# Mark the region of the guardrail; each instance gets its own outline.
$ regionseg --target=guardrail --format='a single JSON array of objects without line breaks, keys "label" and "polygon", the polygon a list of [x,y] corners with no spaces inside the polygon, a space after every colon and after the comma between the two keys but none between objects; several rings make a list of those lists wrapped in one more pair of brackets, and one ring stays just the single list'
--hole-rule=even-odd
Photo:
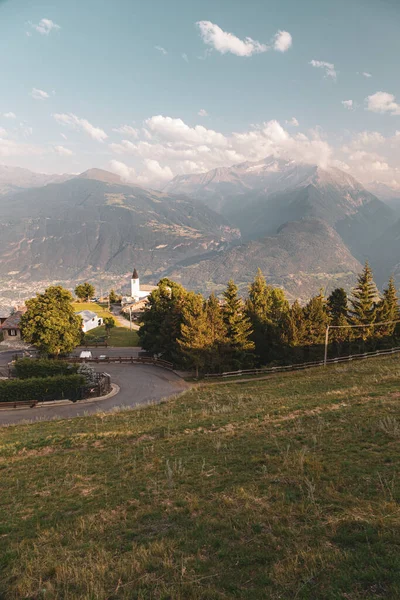
[{"label": "guardrail", "polygon": [[140,364],[156,366],[173,371],[173,364],[167,361],[161,359],[157,359],[148,357],[135,357],[131,356],[119,357],[114,357],[106,356],[103,358],[98,357],[86,358],[81,358],[77,356],[73,356],[71,357],[67,357],[63,359],[69,362],[78,363],[94,363],[99,364],[110,363],[133,364]]},{"label": "guardrail", "polygon": [[[204,375],[204,379],[237,377],[245,375],[265,375],[283,372],[294,371],[323,366],[325,364],[323,360],[319,361],[303,363],[265,368],[261,368],[235,371],[216,374],[208,374]],[[381,350],[343,357],[332,358],[327,360],[327,364],[335,364],[357,360],[361,360],[371,358],[373,357],[400,353],[400,346],[385,350]]]}]

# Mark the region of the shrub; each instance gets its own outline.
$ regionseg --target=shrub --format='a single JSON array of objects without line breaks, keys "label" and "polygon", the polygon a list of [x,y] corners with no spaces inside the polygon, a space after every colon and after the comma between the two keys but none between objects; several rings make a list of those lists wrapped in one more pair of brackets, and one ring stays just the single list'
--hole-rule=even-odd
[{"label": "shrub", "polygon": [[15,374],[18,378],[23,379],[49,377],[75,374],[77,371],[77,365],[72,365],[62,361],[47,359],[31,359],[19,359],[14,364]]},{"label": "shrub", "polygon": [[93,386],[97,381],[96,372],[94,368],[86,363],[81,363],[78,368],[77,373],[85,378],[86,384],[89,386]]},{"label": "shrub", "polygon": [[83,398],[86,385],[85,377],[75,374],[70,375],[62,375],[44,378],[18,379],[4,380],[0,381],[0,402],[31,401],[29,400],[47,401],[63,399],[69,399],[75,401]]}]

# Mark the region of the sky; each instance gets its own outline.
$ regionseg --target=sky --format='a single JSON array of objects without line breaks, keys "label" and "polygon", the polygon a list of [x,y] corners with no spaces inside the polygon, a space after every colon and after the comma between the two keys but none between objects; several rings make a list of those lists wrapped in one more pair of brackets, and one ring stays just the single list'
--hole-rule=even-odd
[{"label": "sky", "polygon": [[78,173],[93,167],[108,169],[137,184],[161,188],[175,175],[196,173],[249,160],[256,161],[271,155],[327,166],[336,166],[349,172],[363,182],[380,181],[400,190],[400,2],[396,0],[144,0],[0,0],[0,50],[2,72],[0,94],[0,164],[19,166],[46,173]]}]

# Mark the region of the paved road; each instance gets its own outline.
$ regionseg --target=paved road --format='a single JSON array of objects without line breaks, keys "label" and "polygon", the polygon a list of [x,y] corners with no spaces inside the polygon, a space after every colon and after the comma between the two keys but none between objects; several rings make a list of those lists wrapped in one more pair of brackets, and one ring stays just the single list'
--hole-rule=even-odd
[{"label": "paved road", "polygon": [[17,423],[22,421],[41,420],[49,420],[55,418],[69,418],[90,413],[108,411],[116,407],[126,406],[133,407],[159,401],[163,399],[184,391],[190,387],[186,382],[172,372],[157,367],[141,365],[133,365],[107,364],[102,368],[95,366],[96,370],[108,372],[111,376],[112,382],[118,384],[120,392],[111,398],[99,401],[95,403],[82,405],[76,403],[60,406],[54,406],[37,407],[30,409],[0,410],[0,425]]}]

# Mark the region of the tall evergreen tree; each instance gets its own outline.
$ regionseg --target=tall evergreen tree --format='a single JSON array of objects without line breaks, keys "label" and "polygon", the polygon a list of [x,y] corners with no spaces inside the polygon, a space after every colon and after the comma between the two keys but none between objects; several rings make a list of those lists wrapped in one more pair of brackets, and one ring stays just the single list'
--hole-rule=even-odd
[{"label": "tall evergreen tree", "polygon": [[208,350],[207,363],[206,368],[213,372],[222,370],[226,359],[226,328],[220,304],[217,297],[212,292],[206,303],[207,325],[209,330],[210,340],[210,344]]},{"label": "tall evergreen tree", "polygon": [[307,346],[317,345],[324,343],[326,330],[329,321],[326,307],[326,303],[322,292],[317,296],[312,297],[303,309],[305,332],[305,341]]},{"label": "tall evergreen tree", "polygon": [[334,327],[338,327],[338,329],[333,328],[330,333],[329,338],[330,342],[334,342],[340,346],[342,344],[347,340],[351,339],[352,335],[350,328],[345,327],[349,325],[348,312],[348,299],[346,291],[342,288],[336,288],[331,293],[327,300],[327,308],[329,319],[329,324]]},{"label": "tall evergreen tree", "polygon": [[203,370],[207,363],[207,358],[211,339],[210,332],[207,320],[207,313],[203,297],[199,294],[189,293],[183,307],[183,311],[180,337],[178,343],[190,366],[195,368],[197,378],[200,370]]},{"label": "tall evergreen tree", "polygon": [[303,309],[297,299],[289,309],[288,313],[284,316],[283,321],[282,334],[284,342],[288,345],[293,347],[296,346],[303,346],[306,341],[306,332],[304,314]]},{"label": "tall evergreen tree", "polygon": [[[381,322],[398,321],[400,317],[399,308],[399,303],[393,275],[389,278],[388,286],[383,291],[383,297],[377,307],[377,314],[376,321]],[[383,337],[392,336],[396,328],[396,324],[391,324],[378,326],[379,331],[374,332]]]},{"label": "tall evergreen tree", "polygon": [[268,335],[268,325],[272,322],[270,321],[271,299],[271,289],[267,284],[265,278],[259,268],[254,280],[249,287],[249,294],[245,304],[245,308],[246,314],[251,324],[252,330],[251,338],[255,345],[255,350],[260,362],[265,363],[268,357],[271,341]]},{"label": "tall evergreen tree", "polygon": [[[376,321],[377,313],[377,303],[379,300],[378,290],[374,281],[372,271],[367,260],[361,274],[359,275],[357,284],[352,293],[352,297],[350,301],[351,308],[349,312],[351,324],[356,325],[367,325],[372,324]],[[355,331],[354,336],[365,340],[373,334],[373,328],[361,327]]]},{"label": "tall evergreen tree", "polygon": [[238,289],[233,280],[230,280],[224,293],[223,317],[226,328],[228,348],[232,359],[232,368],[244,366],[250,362],[254,348],[254,343],[251,339],[252,330],[250,321],[246,315],[244,309],[242,302],[238,295]]},{"label": "tall evergreen tree", "polygon": [[179,361],[181,354],[180,347],[177,341],[180,336],[183,317],[183,308],[188,295],[187,290],[182,286],[164,277],[159,283],[157,287],[148,297],[148,303],[143,314],[142,321],[142,325],[139,330],[139,335],[142,347],[147,351],[153,354],[157,354],[166,360],[173,362]]},{"label": "tall evergreen tree", "polygon": [[249,295],[246,301],[246,313],[251,323],[253,331],[252,338],[255,344],[255,349],[260,363],[264,364],[278,357],[282,350],[281,329],[283,315],[287,313],[289,309],[289,304],[286,299],[283,290],[267,285],[264,277],[260,269],[259,269],[253,282],[249,287]]}]

